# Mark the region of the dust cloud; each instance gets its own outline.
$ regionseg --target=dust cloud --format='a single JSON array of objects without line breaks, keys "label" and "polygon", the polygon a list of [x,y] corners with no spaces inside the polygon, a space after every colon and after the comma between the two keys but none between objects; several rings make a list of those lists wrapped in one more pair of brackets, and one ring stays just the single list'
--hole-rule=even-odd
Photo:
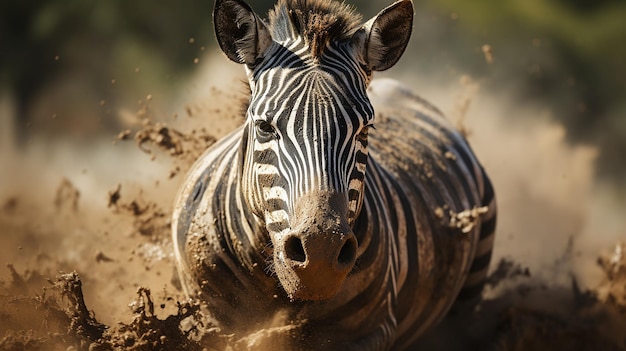
[{"label": "dust cloud", "polygon": [[[175,279],[169,220],[174,197],[187,168],[207,145],[235,128],[242,120],[240,110],[247,90],[239,66],[223,63],[221,56],[208,59],[197,78],[191,80],[171,110],[155,111],[149,104],[139,111],[118,111],[119,118],[128,121],[128,131],[99,136],[88,143],[38,137],[36,129],[31,132],[28,144],[18,148],[11,136],[11,100],[5,97],[0,100],[0,164],[0,258],[12,268],[0,269],[0,317],[0,350],[21,345],[25,350],[79,348],[88,349],[94,340],[83,332],[68,328],[77,309],[59,279],[75,271],[81,279],[85,305],[99,324],[127,326],[111,329],[123,333],[108,339],[139,350],[137,327],[147,320],[165,321],[172,316],[176,322],[170,328],[182,327],[195,310],[191,304],[182,310],[179,303],[185,301]],[[574,336],[605,342],[608,349],[625,349],[626,340],[610,330],[624,325],[624,301],[612,297],[610,272],[626,269],[611,260],[620,241],[626,241],[626,224],[623,215],[626,206],[610,188],[597,180],[594,172],[597,150],[591,145],[570,145],[566,140],[566,131],[548,112],[530,104],[521,106],[507,97],[507,93],[482,91],[479,84],[464,76],[455,85],[438,87],[430,82],[412,83],[419,94],[433,102],[465,130],[472,145],[496,186],[499,214],[492,279],[479,312],[468,320],[449,319],[423,339],[422,346],[444,350],[490,349],[499,350],[551,349],[548,343]],[[199,337],[187,347],[194,350],[203,339],[216,347],[227,343],[210,332],[210,339]],[[161,335],[144,349],[166,349],[168,335]],[[234,344],[240,347],[256,342],[253,335]],[[163,138],[167,138],[182,149],[173,153]],[[600,340],[593,323],[607,327]],[[99,340],[99,349],[114,349],[115,345]],[[140,309],[127,306],[133,301],[142,301]],[[607,257],[604,266],[597,263],[600,256]],[[122,336],[130,330],[135,330],[130,339]],[[450,341],[449,334],[459,335],[456,342]],[[259,335],[271,335],[271,331],[259,330]],[[609,301],[622,310],[615,313]],[[541,334],[548,329],[555,338]]]}]

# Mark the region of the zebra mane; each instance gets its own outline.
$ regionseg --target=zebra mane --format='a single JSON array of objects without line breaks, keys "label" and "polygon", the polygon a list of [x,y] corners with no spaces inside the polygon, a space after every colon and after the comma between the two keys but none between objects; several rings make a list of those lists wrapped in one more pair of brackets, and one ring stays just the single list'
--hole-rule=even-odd
[{"label": "zebra mane", "polygon": [[343,41],[349,39],[361,26],[362,17],[349,5],[331,0],[279,0],[275,7],[269,14],[269,26],[274,40],[283,41],[296,39],[293,35],[303,37],[309,46],[314,57],[320,57],[329,43],[333,41]]}]

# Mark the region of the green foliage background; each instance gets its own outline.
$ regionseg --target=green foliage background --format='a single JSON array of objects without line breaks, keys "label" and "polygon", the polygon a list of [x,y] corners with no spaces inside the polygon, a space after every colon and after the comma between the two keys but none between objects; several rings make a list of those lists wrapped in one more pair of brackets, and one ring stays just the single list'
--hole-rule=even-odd
[{"label": "green foliage background", "polygon": [[[411,46],[403,62],[419,75],[446,81],[456,80],[461,73],[480,79],[488,89],[514,88],[517,100],[524,103],[529,101],[547,107],[567,128],[572,141],[590,143],[601,147],[600,174],[614,181],[623,181],[626,170],[626,0],[425,0],[415,2],[417,16]],[[164,103],[168,93],[180,89],[186,77],[196,72],[195,60],[215,49],[211,19],[212,1],[118,0],[46,0],[24,1],[5,0],[0,3],[0,90],[14,98],[17,112],[16,132],[21,140],[27,140],[29,126],[49,117],[51,111],[37,107],[48,96],[55,114],[62,120],[66,129],[75,125],[79,136],[118,128],[116,119],[109,117],[111,111],[122,106],[133,106],[148,93],[162,93]],[[378,1],[351,1],[367,19],[390,2]],[[259,14],[267,12],[274,1],[249,1]],[[488,43],[493,50],[494,62],[487,65],[481,47]]]}]

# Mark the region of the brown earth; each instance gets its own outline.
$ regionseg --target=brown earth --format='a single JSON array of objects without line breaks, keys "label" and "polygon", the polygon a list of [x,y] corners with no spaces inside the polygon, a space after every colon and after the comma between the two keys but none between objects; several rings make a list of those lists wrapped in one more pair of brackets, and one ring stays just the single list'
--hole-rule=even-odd
[{"label": "brown earth", "polygon": [[[240,122],[241,95],[211,89],[202,103],[188,104],[176,119],[155,118],[148,104],[141,107],[129,129],[87,145],[35,142],[19,152],[11,147],[1,149],[3,177],[0,187],[0,258],[7,268],[0,270],[0,350],[174,350],[276,349],[277,336],[291,334],[291,327],[265,328],[239,341],[211,327],[200,325],[199,306],[185,300],[175,277],[169,226],[173,198],[186,169],[205,148]],[[608,191],[598,186],[593,174],[594,149],[564,143],[564,129],[545,120],[514,122],[497,117],[507,107],[499,101],[494,111],[490,96],[478,94],[476,85],[465,80],[457,90],[461,107],[448,112],[452,119],[463,120],[471,142],[492,176],[498,193],[501,217],[496,244],[496,257],[484,300],[474,314],[451,316],[423,339],[415,349],[450,350],[626,350],[626,230],[614,213],[620,213],[605,196]],[[466,115],[469,100],[476,103],[473,114]]]}]

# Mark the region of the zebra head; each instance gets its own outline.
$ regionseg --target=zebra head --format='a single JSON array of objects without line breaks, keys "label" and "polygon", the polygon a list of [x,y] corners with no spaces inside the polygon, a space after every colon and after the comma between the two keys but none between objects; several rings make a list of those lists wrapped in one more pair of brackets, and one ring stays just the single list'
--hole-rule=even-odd
[{"label": "zebra head", "polygon": [[280,0],[265,23],[243,0],[217,0],[214,11],[214,21],[219,46],[230,59],[246,66],[251,93],[240,149],[241,187],[246,204],[266,230],[271,243],[273,268],[288,296],[300,300],[320,300],[334,297],[354,265],[359,253],[358,244],[352,228],[363,204],[365,175],[367,160],[368,131],[373,124],[374,112],[366,93],[372,72],[388,69],[396,63],[406,48],[412,27],[413,9],[411,0],[397,1],[364,24],[348,6],[328,0]]}]

